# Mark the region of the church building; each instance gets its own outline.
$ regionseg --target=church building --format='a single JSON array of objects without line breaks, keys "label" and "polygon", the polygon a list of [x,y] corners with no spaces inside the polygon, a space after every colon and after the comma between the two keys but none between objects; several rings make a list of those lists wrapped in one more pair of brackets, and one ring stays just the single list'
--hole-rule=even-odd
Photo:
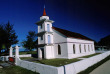
[{"label": "church building", "polygon": [[38,54],[38,58],[43,59],[48,59],[61,58],[70,59],[79,57],[87,55],[94,54],[95,52],[94,45],[94,41],[91,39],[78,33],[73,32],[65,30],[60,28],[55,27],[51,26],[53,25],[51,24],[55,22],[51,20],[50,21],[49,16],[46,15],[46,12],[44,7],[43,17],[42,15],[40,18],[40,22],[39,20],[36,24],[38,25],[38,35],[37,33],[38,39],[38,51],[37,49]]}]

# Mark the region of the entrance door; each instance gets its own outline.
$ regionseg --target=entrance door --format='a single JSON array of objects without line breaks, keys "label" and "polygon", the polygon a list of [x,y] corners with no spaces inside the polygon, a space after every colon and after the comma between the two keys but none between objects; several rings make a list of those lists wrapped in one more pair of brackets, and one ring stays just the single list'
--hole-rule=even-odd
[{"label": "entrance door", "polygon": [[42,59],[44,59],[44,48],[41,48],[42,54]]}]

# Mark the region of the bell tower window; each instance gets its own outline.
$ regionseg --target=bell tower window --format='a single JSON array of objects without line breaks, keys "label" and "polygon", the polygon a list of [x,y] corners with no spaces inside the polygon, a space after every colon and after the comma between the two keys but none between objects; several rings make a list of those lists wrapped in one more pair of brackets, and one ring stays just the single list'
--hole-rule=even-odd
[{"label": "bell tower window", "polygon": [[47,24],[47,29],[48,33],[50,30],[50,26],[51,25]]},{"label": "bell tower window", "polygon": [[48,36],[48,42],[50,45],[51,42],[51,38],[49,34]]},{"label": "bell tower window", "polygon": [[40,27],[42,30],[42,23]]},{"label": "bell tower window", "polygon": [[41,40],[43,40],[43,36],[41,36]]}]

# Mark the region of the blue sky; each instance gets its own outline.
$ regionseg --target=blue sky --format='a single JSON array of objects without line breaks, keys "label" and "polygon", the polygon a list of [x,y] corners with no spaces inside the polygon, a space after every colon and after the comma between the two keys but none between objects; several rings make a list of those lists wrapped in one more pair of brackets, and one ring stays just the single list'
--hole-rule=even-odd
[{"label": "blue sky", "polygon": [[42,0],[0,0],[0,24],[7,23],[9,20],[11,24],[14,24],[14,29],[18,36],[18,40],[21,42],[26,39],[26,35],[28,34],[28,31],[36,31],[37,34],[37,25],[34,24],[38,21],[39,21],[40,17],[43,13],[43,8],[45,3],[46,8],[46,12],[50,19],[56,21],[53,23],[53,27],[54,26],[71,31],[79,33],[88,37],[94,40],[99,41],[101,37],[102,38],[110,34],[110,14],[110,7],[109,2],[105,1],[102,2],[97,0],[91,0],[93,1],[85,0],[44,0],[46,1]]}]

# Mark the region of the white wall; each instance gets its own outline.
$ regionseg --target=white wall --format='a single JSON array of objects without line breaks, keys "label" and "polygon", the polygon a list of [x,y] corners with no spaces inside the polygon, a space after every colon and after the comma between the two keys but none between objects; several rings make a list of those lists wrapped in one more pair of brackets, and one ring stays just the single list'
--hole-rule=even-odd
[{"label": "white wall", "polygon": [[55,67],[41,64],[37,63],[30,62],[17,59],[18,63],[17,61],[17,65],[32,71],[37,72],[41,74],[64,74],[63,69],[62,67]]},{"label": "white wall", "polygon": [[67,37],[64,36],[64,35],[53,29],[53,38],[54,44],[57,43],[67,42]]},{"label": "white wall", "polygon": [[41,74],[76,74],[84,70],[98,62],[110,55],[110,51],[104,53],[88,58],[83,60],[73,63],[63,66],[59,67],[55,67],[42,64],[36,63],[25,61],[18,59],[17,60],[17,65],[32,71],[37,72]]},{"label": "white wall", "polygon": [[[68,53],[68,57],[69,59],[83,56],[93,54],[95,53],[94,46],[94,42],[92,41],[84,40],[72,38],[67,38],[67,43],[68,41],[67,45]],[[73,43],[75,46],[75,55],[73,52]],[[81,54],[80,51],[79,46],[81,45]],[[84,45],[86,48],[86,53],[84,47]],[[89,45],[89,50],[88,48]],[[91,46],[92,46],[92,47],[91,48]]]},{"label": "white wall", "polygon": [[54,50],[55,58],[68,58],[67,47],[67,43],[62,43],[64,44],[59,44],[61,48],[61,55],[58,55],[58,44],[55,44],[54,46]]},{"label": "white wall", "polygon": [[45,53],[45,59],[50,59],[54,58],[54,50],[53,46],[47,45],[43,48],[45,49],[44,53],[45,51],[44,55]]},{"label": "white wall", "polygon": [[[67,43],[63,43],[63,42],[67,42],[67,38],[63,35],[57,31],[53,29],[53,38],[54,48],[54,52],[55,56],[54,54],[55,58],[68,58],[67,49]],[[58,55],[58,45],[62,46],[61,47],[61,55]]]}]

